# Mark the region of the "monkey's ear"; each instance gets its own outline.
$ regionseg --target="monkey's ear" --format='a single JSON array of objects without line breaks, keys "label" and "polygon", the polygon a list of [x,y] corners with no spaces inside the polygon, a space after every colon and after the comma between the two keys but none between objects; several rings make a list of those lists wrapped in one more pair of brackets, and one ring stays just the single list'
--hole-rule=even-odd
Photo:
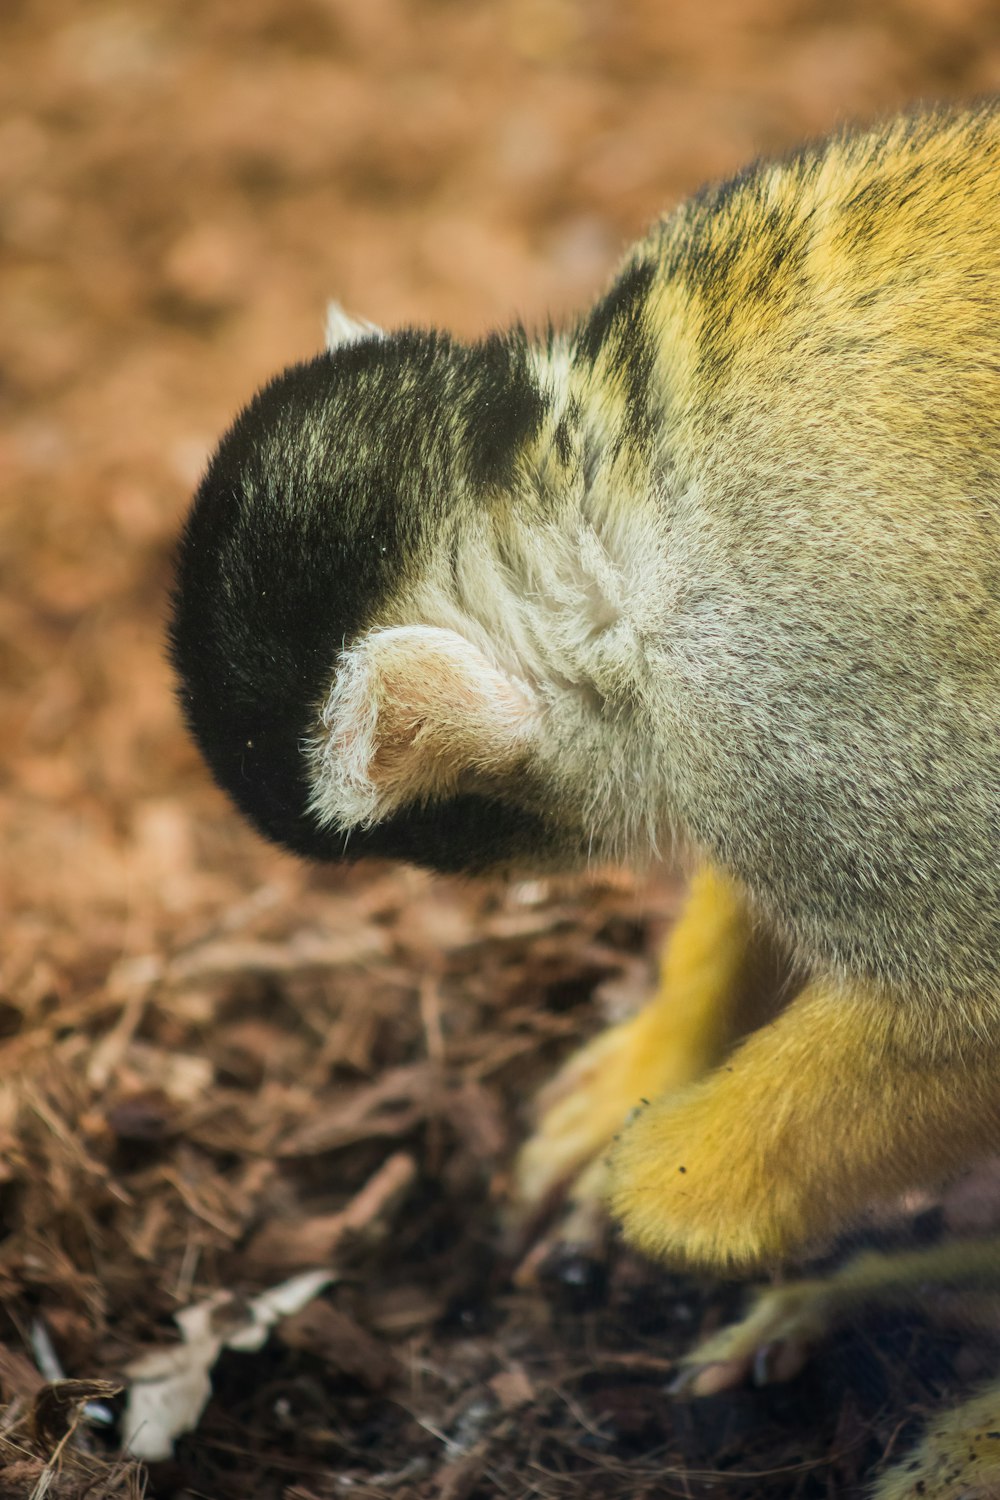
[{"label": "monkey's ear", "polygon": [[384,333],[380,328],[364,319],[354,319],[347,314],[339,303],[331,300],[327,305],[325,329],[325,343],[328,352],[371,338],[384,338]]},{"label": "monkey's ear", "polygon": [[371,826],[404,805],[446,797],[458,791],[497,784],[527,763],[540,725],[540,708],[531,687],[494,666],[478,648],[458,633],[430,626],[382,628],[364,637],[339,659],[334,686],[321,713],[321,730],[311,747],[314,794],[310,806],[323,822],[342,829]]}]

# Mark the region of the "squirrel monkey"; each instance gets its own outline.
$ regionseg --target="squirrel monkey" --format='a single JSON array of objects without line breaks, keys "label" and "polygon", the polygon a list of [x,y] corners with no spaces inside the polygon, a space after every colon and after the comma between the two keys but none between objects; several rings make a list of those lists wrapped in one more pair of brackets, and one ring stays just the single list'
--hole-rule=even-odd
[{"label": "squirrel monkey", "polygon": [[[704,190],[652,227],[594,308],[564,330],[532,338],[519,326],[472,344],[413,328],[387,334],[334,314],[328,352],[284,372],[257,394],[220,442],[182,538],[170,641],[187,721],[217,779],[262,833],[310,858],[392,855],[443,871],[544,871],[668,852],[699,869],[652,1007],[572,1060],[521,1165],[526,1197],[587,1166],[642,1098],[651,1100],[622,1131],[610,1164],[610,1203],[631,1241],[659,1257],[729,1270],[764,1264],[820,1241],[878,1199],[928,1184],[1000,1144],[1000,110],[987,103],[969,110],[914,112],[868,132],[846,132]],[[744,974],[762,942],[783,955],[793,1002],[731,1050]]]}]

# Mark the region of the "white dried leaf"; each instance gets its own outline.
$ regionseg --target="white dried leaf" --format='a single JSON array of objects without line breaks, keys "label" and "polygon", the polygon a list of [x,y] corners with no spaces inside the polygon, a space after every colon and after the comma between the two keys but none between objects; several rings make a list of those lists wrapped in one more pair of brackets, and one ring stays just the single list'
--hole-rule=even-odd
[{"label": "white dried leaf", "polygon": [[130,1363],[125,1372],[129,1382],[123,1424],[123,1445],[133,1457],[149,1462],[169,1460],[176,1437],[195,1429],[211,1393],[211,1370],[224,1347],[249,1352],[261,1349],[274,1323],[306,1306],[334,1277],[327,1269],[302,1273],[242,1304],[225,1291],[182,1310],[175,1317],[184,1342],[169,1348],[151,1350]]}]

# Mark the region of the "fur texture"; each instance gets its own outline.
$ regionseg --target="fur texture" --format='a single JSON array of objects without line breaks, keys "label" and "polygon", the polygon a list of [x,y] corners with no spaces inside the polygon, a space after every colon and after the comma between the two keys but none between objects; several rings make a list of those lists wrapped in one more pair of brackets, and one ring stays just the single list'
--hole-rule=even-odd
[{"label": "fur texture", "polygon": [[652,1105],[625,1134],[616,1158],[615,1203],[631,1234],[663,1254],[741,1265],[789,1252],[858,1212],[871,1195],[921,1183],[1000,1142],[1000,875],[1000,231],[1000,114],[988,104],[966,111],[917,113],[759,165],[681,205],[632,250],[607,295],[572,327],[532,342],[520,328],[469,346],[432,332],[374,333],[351,323],[337,348],[282,375],[255,398],[223,440],[197,497],[182,541],[172,636],[186,716],[217,777],[264,833],[313,857],[390,853],[440,869],[542,868],[691,848],[740,895],[739,928],[774,933],[810,980],[802,997],[710,1077]]}]

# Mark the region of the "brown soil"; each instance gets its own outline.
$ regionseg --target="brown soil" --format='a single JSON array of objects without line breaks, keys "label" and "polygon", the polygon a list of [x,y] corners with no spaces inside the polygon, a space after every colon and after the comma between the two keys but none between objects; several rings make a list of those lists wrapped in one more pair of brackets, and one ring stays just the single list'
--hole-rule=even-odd
[{"label": "brown soil", "polygon": [[[987,0],[506,0],[175,0],[7,0],[0,11],[0,471],[0,619],[4,949],[0,974],[0,1391],[0,1497],[138,1494],[307,1500],[344,1495],[479,1500],[487,1496],[848,1495],[955,1381],[955,1348],[912,1323],[856,1330],[794,1387],[682,1406],[665,1394],[673,1358],[736,1304],[734,1289],[685,1281],[618,1255],[554,1268],[539,1286],[517,1287],[498,1223],[511,1151],[526,1129],[531,1092],[559,1057],[648,979],[655,942],[675,908],[673,887],[598,880],[581,890],[464,888],[395,869],[308,871],[253,838],[210,785],[179,725],[160,640],[174,534],[212,440],[260,380],[317,348],[327,296],[380,323],[439,322],[469,334],[512,316],[556,318],[595,295],[623,243],[668,202],[752,156],[919,96],[971,96],[1000,82],[1000,14]],[[145,1347],[175,1339],[171,1313],[222,1288],[249,1295],[306,1264],[335,1264],[337,1284],[256,1354],[226,1354],[201,1429],[144,1479],[80,1418],[80,1403]],[[41,1322],[77,1387],[54,1391],[36,1372],[30,1333]]]}]

